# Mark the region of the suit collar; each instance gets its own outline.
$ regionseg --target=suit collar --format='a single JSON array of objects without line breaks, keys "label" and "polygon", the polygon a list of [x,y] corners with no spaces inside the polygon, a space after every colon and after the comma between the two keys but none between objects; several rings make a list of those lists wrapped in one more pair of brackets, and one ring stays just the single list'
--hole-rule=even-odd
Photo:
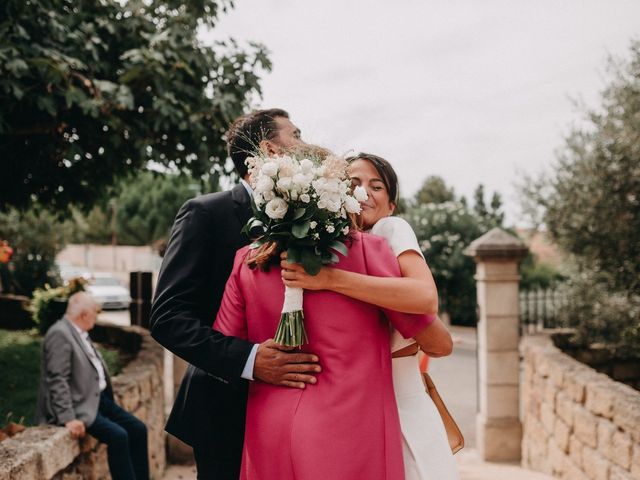
[{"label": "suit collar", "polygon": [[[69,319],[65,316],[61,321],[65,323],[68,329],[84,353],[90,364],[92,368],[97,369],[93,363],[83,339],[80,334]],[[109,376],[107,374],[106,366],[99,355],[96,349],[96,354],[99,360],[102,364],[105,372],[105,376]]]},{"label": "suit collar", "polygon": [[252,214],[251,205],[249,194],[245,187],[241,184],[237,184],[231,191],[231,195],[234,202],[234,212],[242,226],[244,226],[250,218]]},{"label": "suit collar", "polygon": [[250,206],[250,199],[249,194],[246,188],[240,183],[234,187],[231,191],[231,195],[233,200],[236,204]]}]

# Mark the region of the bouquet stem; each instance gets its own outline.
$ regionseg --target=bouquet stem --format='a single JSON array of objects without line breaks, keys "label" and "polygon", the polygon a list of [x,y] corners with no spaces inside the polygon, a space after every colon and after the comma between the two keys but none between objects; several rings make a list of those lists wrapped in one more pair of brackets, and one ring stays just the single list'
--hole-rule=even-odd
[{"label": "bouquet stem", "polygon": [[303,289],[299,288],[290,288],[285,286],[285,294],[281,318],[274,339],[276,343],[287,346],[298,347],[308,343],[308,340],[304,325],[304,316],[302,308],[303,304]]}]

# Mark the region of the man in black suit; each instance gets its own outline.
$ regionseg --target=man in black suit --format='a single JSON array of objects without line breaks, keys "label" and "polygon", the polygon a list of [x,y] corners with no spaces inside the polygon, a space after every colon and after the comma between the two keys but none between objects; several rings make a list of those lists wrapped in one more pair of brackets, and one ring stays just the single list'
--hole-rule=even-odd
[{"label": "man in black suit", "polygon": [[151,334],[158,342],[190,364],[183,380],[166,427],[167,431],[193,447],[199,479],[238,479],[241,459],[248,383],[245,379],[258,380],[285,387],[304,388],[307,383],[315,383],[315,373],[320,371],[317,357],[311,354],[287,352],[271,340],[258,345],[233,337],[227,337],[211,328],[219,308],[227,279],[231,271],[236,250],[250,242],[240,231],[251,215],[250,202],[251,189],[247,183],[246,157],[257,148],[271,154],[278,153],[304,146],[299,131],[284,110],[271,109],[253,112],[237,119],[228,132],[227,147],[242,182],[229,191],[213,193],[189,200],[178,212],[160,272],[151,313]]}]

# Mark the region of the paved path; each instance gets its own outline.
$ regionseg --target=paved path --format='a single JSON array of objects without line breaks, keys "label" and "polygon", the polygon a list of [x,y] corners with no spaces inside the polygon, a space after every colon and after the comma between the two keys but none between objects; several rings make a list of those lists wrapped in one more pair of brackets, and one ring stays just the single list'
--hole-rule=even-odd
[{"label": "paved path", "polygon": [[[475,419],[477,407],[477,379],[476,330],[472,328],[452,327],[454,339],[454,351],[451,356],[443,359],[431,359],[429,370],[440,393],[465,436],[465,448],[455,456],[462,480],[549,480],[551,477],[524,469],[515,464],[503,464],[483,462],[475,449],[476,444],[475,431]],[[163,480],[194,480],[196,476],[194,466],[170,466]]]}]

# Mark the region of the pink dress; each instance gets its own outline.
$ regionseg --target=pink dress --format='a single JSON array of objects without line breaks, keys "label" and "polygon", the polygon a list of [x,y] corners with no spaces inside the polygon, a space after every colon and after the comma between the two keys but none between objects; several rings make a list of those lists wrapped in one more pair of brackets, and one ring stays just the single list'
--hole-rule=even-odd
[{"label": "pink dress", "polygon": [[[256,381],[250,384],[241,479],[278,480],[404,480],[401,434],[391,375],[391,361],[389,349],[390,331],[387,319],[406,337],[413,336],[429,324],[429,317],[381,310],[371,305],[328,291],[304,291],[305,325],[310,342],[302,350],[318,354],[323,370],[316,383],[303,390],[274,386]],[[279,268],[275,267],[268,272],[251,270],[243,263],[248,251],[244,248],[238,251],[214,327],[225,334],[241,337],[257,343],[273,337],[279,320],[284,291]],[[400,276],[397,260],[383,238],[358,233],[350,247],[349,255],[341,260],[337,268],[377,276]]]}]

